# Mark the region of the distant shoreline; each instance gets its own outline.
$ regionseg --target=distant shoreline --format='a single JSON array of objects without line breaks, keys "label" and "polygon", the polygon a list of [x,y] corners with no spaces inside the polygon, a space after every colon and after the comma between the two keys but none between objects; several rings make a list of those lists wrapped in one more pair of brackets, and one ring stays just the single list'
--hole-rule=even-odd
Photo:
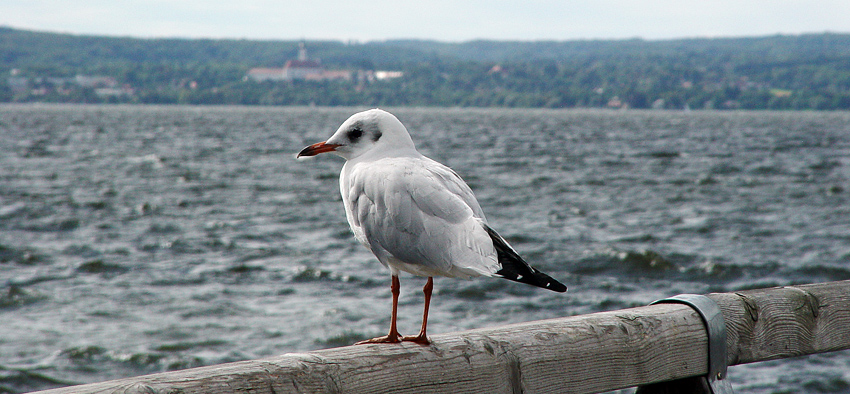
[{"label": "distant shoreline", "polygon": [[566,108],[514,107],[464,107],[454,106],[450,107],[428,106],[320,106],[298,105],[251,105],[229,104],[158,104],[136,103],[78,103],[44,102],[0,102],[0,109],[21,109],[25,108],[59,110],[67,108],[92,109],[102,109],[141,108],[171,110],[183,108],[188,109],[209,110],[213,109],[230,110],[252,110],[261,111],[278,109],[283,110],[310,111],[338,111],[347,110],[353,113],[367,109],[379,107],[383,109],[400,111],[411,110],[480,111],[484,112],[497,110],[510,112],[539,111],[558,113],[570,112],[581,113],[610,114],[615,115],[619,113],[674,114],[705,114],[760,113],[818,113],[829,114],[850,113],[850,110],[817,110],[805,109],[799,110],[743,109],[733,110],[705,109],[688,110],[672,109],[619,109],[580,107]]},{"label": "distant shoreline", "polygon": [[850,34],[823,33],[788,36],[670,40],[480,41],[450,43],[422,40],[393,40],[352,44],[334,41],[267,41],[188,39],[147,39],[69,35],[0,28],[0,102],[47,102],[88,103],[325,106],[395,106],[521,108],[702,109],[737,110],[850,110]]}]

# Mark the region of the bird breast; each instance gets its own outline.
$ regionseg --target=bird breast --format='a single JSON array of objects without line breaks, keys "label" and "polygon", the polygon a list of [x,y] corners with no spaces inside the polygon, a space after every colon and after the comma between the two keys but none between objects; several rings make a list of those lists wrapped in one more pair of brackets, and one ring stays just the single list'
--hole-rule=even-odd
[{"label": "bird breast", "polygon": [[450,169],[427,158],[388,158],[367,162],[347,162],[339,181],[347,218],[356,238],[370,249],[383,264],[418,275],[426,273],[460,277],[491,275],[499,269],[495,249],[483,225],[485,220],[478,204],[468,186]]}]

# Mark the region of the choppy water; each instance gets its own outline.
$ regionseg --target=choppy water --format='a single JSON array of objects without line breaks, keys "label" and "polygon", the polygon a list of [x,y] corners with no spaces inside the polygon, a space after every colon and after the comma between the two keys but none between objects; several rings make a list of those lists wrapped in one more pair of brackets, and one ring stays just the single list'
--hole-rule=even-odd
[{"label": "choppy water", "polygon": [[[389,318],[389,274],[348,233],[336,180],[342,160],[331,156],[296,162],[292,157],[302,146],[327,138],[355,109],[275,108],[44,106],[0,106],[0,393],[25,391],[342,345],[386,332]],[[566,296],[498,279],[458,280],[437,278],[429,332],[437,333],[643,305],[679,293],[702,293],[848,279],[850,268],[850,113],[633,112],[453,109],[395,109],[423,153],[455,168],[471,184],[491,222],[531,263],[571,287]],[[850,351],[731,368],[731,379],[738,393],[850,392]],[[409,334],[418,330],[423,279],[403,276],[400,330]]]}]

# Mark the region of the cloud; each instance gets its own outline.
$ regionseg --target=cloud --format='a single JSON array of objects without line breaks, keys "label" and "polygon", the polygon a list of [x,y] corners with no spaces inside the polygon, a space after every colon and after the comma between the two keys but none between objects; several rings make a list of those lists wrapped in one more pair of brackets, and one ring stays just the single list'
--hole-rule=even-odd
[{"label": "cloud", "polygon": [[112,0],[4,0],[0,5],[0,24],[22,28],[76,33],[157,37],[295,39],[303,38],[375,40],[397,38],[418,38],[459,41],[481,38],[508,40],[603,38],[661,38],[766,35],[780,33],[793,34],[807,32],[850,32],[850,2],[841,0],[719,0],[714,1],[662,0],[597,0],[593,2],[559,0],[530,0],[522,2],[502,0],[478,1],[436,0],[429,2],[402,0],[379,0],[365,4],[348,0],[319,0],[300,2],[283,2],[272,0],[242,0],[237,2],[218,0],[127,0],[119,2]]}]

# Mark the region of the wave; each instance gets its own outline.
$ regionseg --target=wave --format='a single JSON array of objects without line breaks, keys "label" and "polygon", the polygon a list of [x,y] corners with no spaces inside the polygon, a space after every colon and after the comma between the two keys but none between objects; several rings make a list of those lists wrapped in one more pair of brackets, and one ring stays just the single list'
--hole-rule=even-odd
[{"label": "wave", "polygon": [[48,296],[37,291],[26,289],[18,285],[13,284],[0,289],[0,310],[7,309],[12,309],[37,303],[48,300]]},{"label": "wave", "polygon": [[30,247],[16,247],[0,244],[0,264],[8,264],[31,265],[43,263],[49,263],[51,260],[48,255],[41,253]]}]

